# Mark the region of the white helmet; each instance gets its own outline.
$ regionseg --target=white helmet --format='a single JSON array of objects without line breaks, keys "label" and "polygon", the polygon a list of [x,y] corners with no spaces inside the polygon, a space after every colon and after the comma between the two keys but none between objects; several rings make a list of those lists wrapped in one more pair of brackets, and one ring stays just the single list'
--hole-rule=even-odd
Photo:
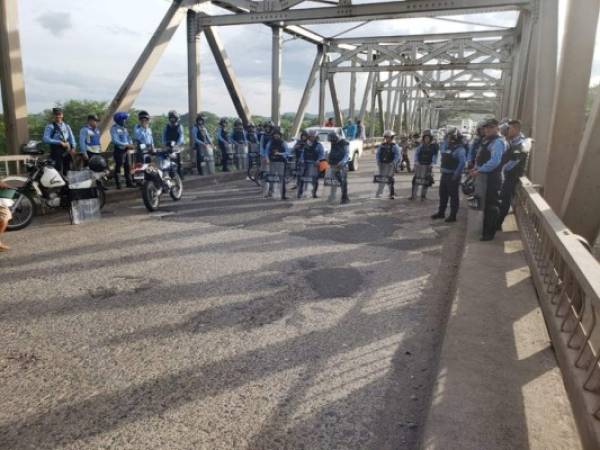
[{"label": "white helmet", "polygon": [[392,138],[395,137],[395,133],[391,130],[386,130],[383,135],[383,137],[388,137]]},{"label": "white helmet", "polygon": [[310,129],[307,131],[308,137],[317,137],[318,135],[318,130],[316,129]]}]

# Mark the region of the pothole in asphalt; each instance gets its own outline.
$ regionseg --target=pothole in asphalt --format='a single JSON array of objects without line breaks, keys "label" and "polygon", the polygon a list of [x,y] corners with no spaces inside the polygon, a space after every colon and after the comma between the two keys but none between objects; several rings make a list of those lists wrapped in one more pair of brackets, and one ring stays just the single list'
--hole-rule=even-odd
[{"label": "pothole in asphalt", "polygon": [[350,297],[362,289],[364,281],[360,271],[353,268],[331,268],[312,271],[306,277],[306,279],[313,290],[318,294],[319,298],[329,298]]}]

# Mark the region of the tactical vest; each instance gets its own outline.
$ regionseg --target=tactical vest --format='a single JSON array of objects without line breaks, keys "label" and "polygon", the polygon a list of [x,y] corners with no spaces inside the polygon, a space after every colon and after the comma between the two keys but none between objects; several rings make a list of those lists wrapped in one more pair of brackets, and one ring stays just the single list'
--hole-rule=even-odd
[{"label": "tactical vest", "polygon": [[[492,155],[490,148],[490,146],[501,137],[497,135],[486,141],[482,142],[481,147],[477,155],[476,162],[478,167],[482,166],[490,160]],[[502,164],[499,164],[497,168],[490,173],[500,172],[502,168]]]},{"label": "tactical vest", "polygon": [[508,149],[503,156],[501,167],[510,161],[518,161],[517,165],[511,170],[504,173],[508,176],[518,178],[522,176],[525,170],[527,164],[528,154],[524,151],[523,147],[523,143],[522,141],[517,144],[510,144]]},{"label": "tactical vest", "polygon": [[380,149],[380,163],[387,164],[392,163],[394,159],[393,150],[393,144],[381,144]]},{"label": "tactical vest", "polygon": [[203,142],[207,143],[208,141],[208,134],[207,129],[203,126],[197,126],[197,139],[202,141]]},{"label": "tactical vest", "polygon": [[303,158],[305,162],[316,162],[318,154],[317,150],[316,148],[318,143],[314,141],[314,143],[306,145],[304,148],[304,156]]},{"label": "tactical vest", "polygon": [[248,133],[247,135],[247,139],[249,143],[258,143],[257,137],[256,133]]},{"label": "tactical vest", "polygon": [[165,135],[167,144],[168,146],[172,145],[169,143],[173,142],[177,143],[179,141],[180,137],[180,129],[179,124],[174,126],[173,126],[169,124],[166,127],[166,131]]},{"label": "tactical vest", "polygon": [[345,147],[348,143],[344,140],[340,140],[332,147],[330,151],[328,160],[331,165],[336,165],[340,163],[344,159],[345,153]]},{"label": "tactical vest", "polygon": [[232,139],[236,142],[243,142],[244,140],[244,132],[242,128],[234,128],[232,134]]},{"label": "tactical vest", "polygon": [[423,144],[420,149],[419,152],[418,157],[418,161],[420,165],[431,165],[433,161],[434,152],[434,148],[433,144]]},{"label": "tactical vest", "polygon": [[294,156],[297,162],[300,158],[302,153],[307,146],[306,142],[299,141],[293,148],[294,154]]},{"label": "tactical vest", "polygon": [[445,151],[442,153],[441,168],[454,171],[458,168],[459,163],[459,159],[455,156],[454,152],[461,146],[454,147],[447,147]]},{"label": "tactical vest", "polygon": [[275,162],[280,162],[284,161],[284,157],[281,155],[276,155],[276,153],[284,153],[283,145],[283,141],[280,139],[276,140],[272,138],[270,142],[269,153],[269,160]]}]

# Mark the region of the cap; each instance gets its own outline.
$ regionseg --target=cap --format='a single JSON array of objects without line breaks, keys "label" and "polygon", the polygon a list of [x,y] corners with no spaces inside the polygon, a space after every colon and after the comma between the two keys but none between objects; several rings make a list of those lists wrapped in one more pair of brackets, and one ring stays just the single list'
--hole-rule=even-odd
[{"label": "cap", "polygon": [[62,107],[56,107],[52,108],[52,113],[56,115],[56,114],[63,113],[64,111]]}]

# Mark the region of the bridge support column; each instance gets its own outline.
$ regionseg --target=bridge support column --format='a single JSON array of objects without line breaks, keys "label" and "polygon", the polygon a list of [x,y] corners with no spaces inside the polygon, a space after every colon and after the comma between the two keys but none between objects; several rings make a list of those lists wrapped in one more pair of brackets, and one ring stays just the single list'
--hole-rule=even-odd
[{"label": "bridge support column", "polygon": [[334,112],[335,117],[336,125],[343,128],[343,119],[337,92],[335,85],[334,78],[334,73],[328,73],[328,81]]},{"label": "bridge support column", "polygon": [[365,90],[363,97],[359,114],[359,118],[363,123],[364,127],[364,119],[366,112],[368,103],[369,95],[373,86],[374,72],[369,72],[366,85]]},{"label": "bridge support column", "polygon": [[[351,72],[350,77],[350,88],[349,111],[349,119],[355,120],[356,90],[357,78],[356,72]],[[352,60],[352,67],[356,67],[357,65],[356,61]]]},{"label": "bridge support column", "polygon": [[112,121],[112,116],[118,111],[129,111],[133,105],[135,100],[158,62],[166,49],[171,39],[186,16],[186,10],[181,2],[173,2],[170,6],[155,32],[109,106],[100,124],[102,148],[107,148],[110,141],[110,128]]},{"label": "bridge support column", "polygon": [[233,71],[231,63],[220,38],[216,31],[213,27],[205,27],[204,31],[208,44],[214,57],[216,63],[230,96],[239,118],[246,126],[251,120],[251,115],[247,104],[241,92],[241,89]]},{"label": "bridge support column", "polygon": [[281,86],[282,62],[282,28],[278,26],[272,26],[272,64],[271,68],[272,70],[271,81],[272,85],[271,96],[271,119],[278,127],[280,124]]},{"label": "bridge support column", "polygon": [[[594,50],[595,38],[600,8],[600,0],[579,0],[567,3],[567,15],[559,68],[551,122],[550,148],[546,173],[547,182],[544,188],[544,197],[555,211],[560,211],[577,156],[578,147],[581,141],[585,116],[585,103],[587,98]],[[584,191],[578,193],[584,196]],[[586,193],[586,198],[591,199]]]},{"label": "bridge support column", "polygon": [[538,46],[536,72],[536,83],[533,114],[533,131],[532,135],[535,140],[535,146],[530,158],[530,177],[534,183],[544,186],[550,142],[550,125],[552,118],[552,110],[554,98],[556,81],[558,48],[558,0],[546,0],[539,2],[538,37]]},{"label": "bridge support column", "polygon": [[195,124],[196,117],[200,110],[201,101],[200,80],[200,62],[201,40],[201,30],[198,29],[197,22],[197,13],[191,8],[187,13],[187,34],[188,78],[188,109],[189,113],[188,122],[190,137],[190,142],[194,143],[194,137],[192,134],[192,129]]},{"label": "bridge support column", "polygon": [[587,239],[592,246],[600,234],[600,208],[597,203],[600,196],[600,178],[597,173],[600,166],[600,98],[597,98],[587,123],[582,141],[578,151],[562,203],[560,214],[564,222],[573,232],[582,236]]},{"label": "bridge support column", "polygon": [[297,136],[299,132],[303,122],[309,100],[319,72],[319,69],[323,62],[323,58],[324,54],[322,45],[317,47],[317,53],[312,67],[303,93],[297,113],[295,116],[291,132],[293,137]]},{"label": "bridge support column", "polygon": [[17,8],[17,0],[5,0],[0,3],[0,80],[7,147],[8,153],[15,154],[20,152],[19,148],[29,140],[26,101],[21,55]]},{"label": "bridge support column", "polygon": [[[320,72],[319,85],[319,106],[318,110],[319,120],[319,125],[322,126],[325,120],[325,111],[326,89],[327,77],[326,64],[329,58],[325,56]],[[328,53],[325,51],[325,55]]]}]

